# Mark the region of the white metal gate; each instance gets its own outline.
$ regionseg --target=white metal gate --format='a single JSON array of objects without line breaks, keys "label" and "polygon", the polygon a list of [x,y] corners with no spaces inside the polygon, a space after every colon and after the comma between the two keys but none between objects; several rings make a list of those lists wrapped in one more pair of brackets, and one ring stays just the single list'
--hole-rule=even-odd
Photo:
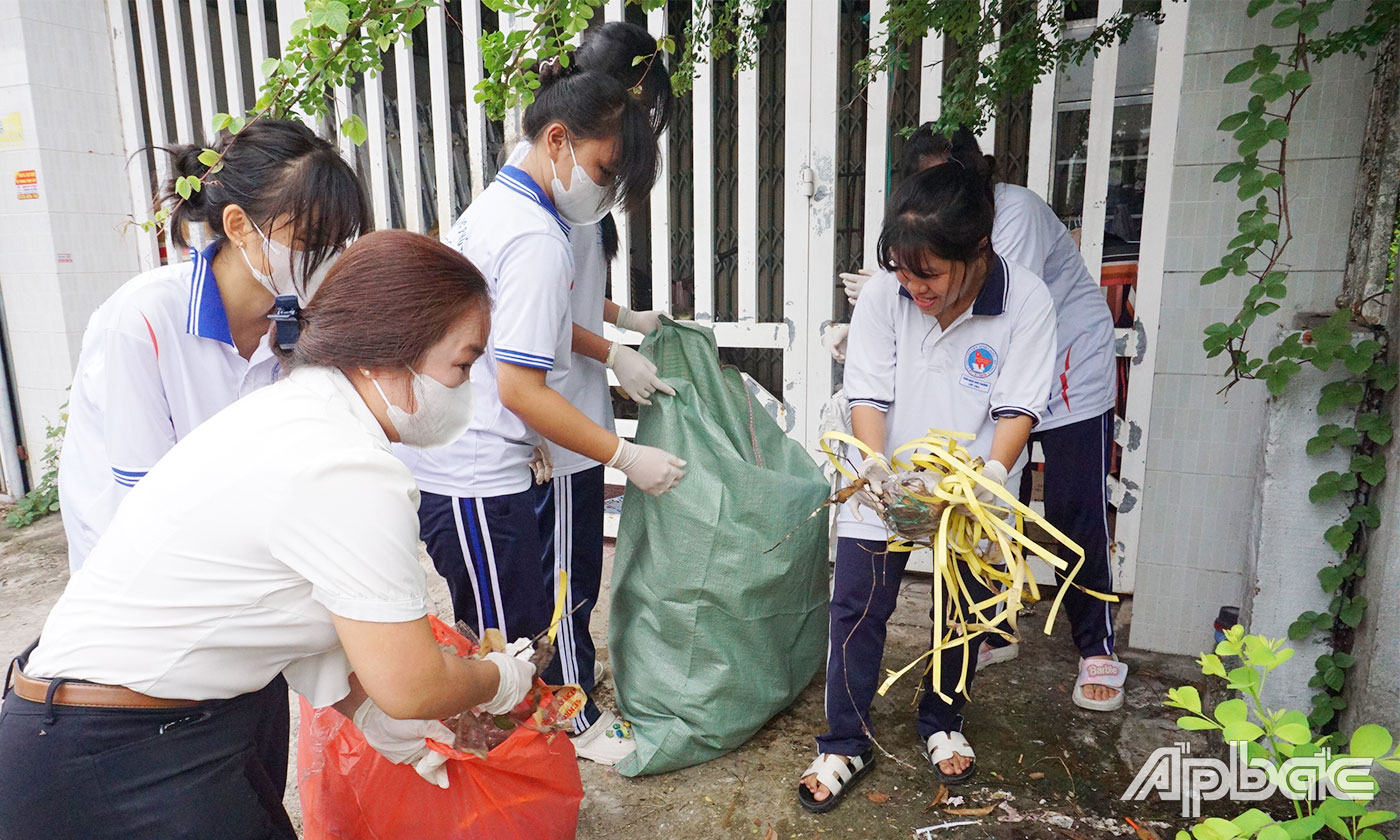
[{"label": "white metal gate", "polygon": [[[872,265],[897,129],[938,116],[945,47],[937,34],[925,38],[915,70],[871,85],[864,98],[864,177],[840,173],[858,163],[843,155],[843,109],[863,107],[840,101],[851,63],[839,40],[855,19],[879,22],[888,0],[777,1],[770,13],[782,19],[781,59],[725,79],[718,64],[700,60],[687,124],[677,123],[664,140],[668,153],[647,214],[618,219],[623,247],[613,268],[612,295],[619,304],[671,309],[679,288],[696,320],[712,325],[722,351],[753,351],[781,358],[781,380],[772,379],[790,435],[814,446],[820,409],[833,390],[834,368],[818,337],[828,323],[848,317],[834,290],[836,272],[856,268],[842,259]],[[483,71],[476,42],[485,26],[512,26],[474,0],[452,0],[435,7],[386,65],[386,74],[336,92],[337,117],[321,127],[329,134],[349,112],[360,113],[368,128],[368,142],[359,150],[343,137],[333,138],[366,178],[378,227],[400,226],[423,232],[446,228],[495,171],[494,154],[506,137],[469,98]],[[239,113],[256,97],[263,59],[280,53],[293,21],[304,14],[301,0],[107,0],[115,43],[124,135],[128,151],[204,136],[212,113]],[[1120,478],[1114,479],[1116,590],[1132,591],[1142,501],[1153,363],[1185,37],[1186,2],[1164,3],[1165,20],[1157,32],[1142,205],[1135,288],[1122,290],[1135,318],[1119,332],[1128,388],[1117,436],[1121,449]],[[1092,273],[1101,269],[1113,150],[1115,99],[1120,73],[1117,47],[1109,47],[1093,61],[1086,148],[1067,171],[1082,170],[1083,253]],[[1062,170],[1055,74],[1038,83],[1031,97],[1025,175],[1028,187],[1050,199]],[[130,168],[135,218],[148,218],[153,184],[165,163],[158,157]],[[680,35],[675,16],[693,12],[692,0],[675,0],[643,19],[651,33]],[[773,174],[761,170],[760,160],[775,160],[774,114],[761,112],[760,101],[778,85],[781,91],[781,168]],[[734,266],[724,308],[717,306],[717,237],[731,238]],[[853,207],[841,184],[861,194],[863,229],[837,231],[838,204]],[[143,265],[183,258],[146,233],[138,242]],[[731,197],[734,219],[724,232],[714,226],[719,186]],[[605,0],[606,20],[637,19],[639,12],[622,0]],[[777,246],[759,217],[774,215],[781,202]],[[1100,0],[1100,20],[1119,11],[1122,0]],[[680,257],[694,265],[693,278],[677,277]],[[996,121],[983,133],[984,150],[992,151]],[[712,140],[720,130],[737,134],[724,148]],[[732,85],[733,100],[716,97],[716,84]],[[619,432],[634,434],[636,421],[620,419]],[[777,175],[776,189],[764,190],[765,174]],[[716,165],[726,148],[733,165]],[[880,35],[866,23],[872,47]],[[914,105],[896,113],[895,99]],[[689,145],[688,158],[673,154]]]}]

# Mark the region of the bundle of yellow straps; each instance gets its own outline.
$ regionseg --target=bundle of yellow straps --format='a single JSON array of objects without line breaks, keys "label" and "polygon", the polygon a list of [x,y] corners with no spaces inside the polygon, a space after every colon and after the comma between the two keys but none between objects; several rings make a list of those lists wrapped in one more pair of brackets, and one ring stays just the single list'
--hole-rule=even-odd
[{"label": "bundle of yellow straps", "polygon": [[[900,670],[890,672],[878,691],[883,696],[896,681],[922,663],[926,674],[939,668],[944,651],[962,647],[964,667],[955,691],[965,693],[966,679],[977,663],[969,645],[982,632],[1015,640],[1018,612],[1024,604],[1040,601],[1040,590],[1027,564],[1027,551],[1059,571],[1062,581],[1045,621],[1044,632],[1049,635],[1067,588],[1073,585],[1104,601],[1118,601],[1116,596],[1086,589],[1073,582],[1085,559],[1083,549],[1036,512],[1021,503],[1005,487],[982,476],[982,459],[973,457],[960,442],[973,439],[974,435],[931,428],[927,435],[899,446],[886,463],[896,478],[883,488],[866,488],[882,502],[881,517],[890,532],[889,551],[907,552],[922,546],[933,550],[933,625],[944,633],[931,649]],[[838,471],[854,484],[861,480],[832,443],[847,443],[867,457],[885,458],[850,434],[832,430],[821,437],[821,446]],[[1077,558],[1073,567],[1023,533],[1026,522],[1036,524]],[[957,564],[965,565],[973,577],[995,595],[974,603]],[[986,488],[1000,504],[981,503],[974,494],[977,487]],[[961,598],[945,598],[945,592],[961,591]],[[933,680],[934,691],[948,699]],[[943,615],[948,602],[953,614]]]}]

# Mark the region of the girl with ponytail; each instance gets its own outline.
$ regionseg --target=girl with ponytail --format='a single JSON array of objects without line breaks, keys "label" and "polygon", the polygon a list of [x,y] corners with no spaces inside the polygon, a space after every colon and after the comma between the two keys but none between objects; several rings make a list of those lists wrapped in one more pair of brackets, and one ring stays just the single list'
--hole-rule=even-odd
[{"label": "girl with ponytail", "polygon": [[[672,390],[656,376],[656,367],[636,350],[601,338],[604,321],[645,332],[656,327],[657,313],[633,313],[606,301],[607,265],[618,244],[609,214],[614,205],[635,210],[647,197],[659,170],[657,136],[665,126],[670,99],[669,78],[651,37],[638,27],[614,22],[589,32],[568,68],[554,62],[541,68],[541,85],[523,118],[524,134],[497,178],[464,213],[445,239],[484,271],[494,303],[492,340],[485,358],[472,371],[479,403],[473,424],[459,442],[438,451],[401,450],[422,489],[421,533],[437,568],[450,584],[456,618],[473,626],[529,636],[547,627],[561,578],[568,575],[567,608],[588,603],[560,625],[559,655],[545,675],[546,681],[576,683],[591,694],[594,686],[594,647],[588,631],[591,608],[597,602],[602,570],[603,465],[615,466],[649,494],[665,493],[683,477],[683,462],[668,453],[618,438],[614,430],[606,369],[614,370],[624,390],[640,401]],[[610,766],[635,748],[627,725],[589,701],[577,720],[574,743],[578,755]],[[636,55],[649,58],[633,67]]]},{"label": "girl with ponytail", "polygon": [[[72,571],[77,572],[123,499],[165,453],[195,427],[243,395],[273,382],[279,368],[267,338],[267,316],[277,295],[288,295],[305,304],[345,244],[371,228],[369,206],[357,177],[333,147],[298,122],[258,120],[236,135],[221,133],[211,146],[224,154],[222,168],[212,176],[199,160],[200,144],[162,148],[171,157],[171,176],[158,199],[161,204],[176,201],[166,231],[172,247],[187,247],[193,225],[204,225],[214,240],[206,248],[190,251],[191,261],[153,269],[127,282],[94,312],[85,332],[70,399],[68,425],[60,461],[59,491]],[[174,186],[179,177],[206,176],[202,189],[177,202]]]},{"label": "girl with ponytail", "polygon": [[[881,269],[867,282],[851,324],[844,382],[853,434],[883,458],[864,458],[852,448],[848,453],[865,479],[878,483],[890,477],[886,465],[893,449],[936,428],[971,434],[968,450],[985,461],[984,476],[1001,483],[1020,474],[1031,429],[1043,418],[1055,340],[1052,297],[1036,275],[1002,256],[992,243],[994,206],[987,161],[958,137],[949,161],[906,179],[891,202],[877,245]],[[893,612],[908,553],[888,551],[885,527],[870,510],[861,516],[858,506],[876,506],[869,495],[856,494],[837,514],[837,546],[830,619],[831,650],[827,670],[826,709],[829,730],[817,739],[819,754],[797,786],[800,805],[812,812],[830,811],[874,762],[869,711],[880,673],[886,622]],[[921,745],[938,781],[951,785],[969,780],[975,771],[975,754],[961,730],[966,695],[957,689],[965,667],[961,651],[947,651],[936,674],[924,676],[916,723]],[[973,579],[966,578],[967,596],[977,602],[990,595]],[[943,638],[946,628],[934,627],[934,639]],[[978,488],[979,497],[992,498],[989,490]],[[946,598],[966,597],[957,590]]]}]

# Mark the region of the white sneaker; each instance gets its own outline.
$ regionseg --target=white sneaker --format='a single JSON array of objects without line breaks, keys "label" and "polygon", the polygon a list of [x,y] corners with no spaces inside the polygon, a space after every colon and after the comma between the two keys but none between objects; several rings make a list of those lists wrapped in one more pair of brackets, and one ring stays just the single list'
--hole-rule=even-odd
[{"label": "white sneaker", "polygon": [[1008,645],[1000,647],[993,647],[984,643],[979,652],[976,670],[980,671],[987,666],[1016,659],[1019,653],[1019,644],[1014,642]]},{"label": "white sneaker", "polygon": [[598,720],[582,733],[571,736],[571,741],[578,756],[604,766],[613,766],[634,752],[636,747],[630,724],[619,718],[610,711],[603,711]]}]

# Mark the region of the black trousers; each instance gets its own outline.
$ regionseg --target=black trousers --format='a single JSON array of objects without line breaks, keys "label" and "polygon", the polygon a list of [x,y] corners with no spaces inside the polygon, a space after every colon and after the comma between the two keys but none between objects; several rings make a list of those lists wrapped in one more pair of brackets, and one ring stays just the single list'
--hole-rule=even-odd
[{"label": "black trousers", "polygon": [[[1044,455],[1044,501],[1046,518],[1085,550],[1085,561],[1074,581],[1097,592],[1112,592],[1106,482],[1112,449],[1113,409],[1099,416],[1031,435],[1031,442],[1040,442]],[[1072,587],[1066,594],[1063,603],[1075,644],[1083,658],[1115,653],[1114,614],[1110,604]],[[1021,497],[1024,502],[1030,499],[1031,470],[1023,472]],[[1057,555],[1072,566],[1079,559],[1064,547],[1056,545]],[[993,635],[985,641],[992,647],[1002,647],[1008,642]]]},{"label": "black trousers", "polygon": [[118,840],[295,840],[296,836],[282,802],[286,782],[289,714],[286,681],[280,676],[263,689],[231,699],[205,702],[190,708],[156,710],[100,709],[32,703],[11,692],[0,707],[0,840]]}]

